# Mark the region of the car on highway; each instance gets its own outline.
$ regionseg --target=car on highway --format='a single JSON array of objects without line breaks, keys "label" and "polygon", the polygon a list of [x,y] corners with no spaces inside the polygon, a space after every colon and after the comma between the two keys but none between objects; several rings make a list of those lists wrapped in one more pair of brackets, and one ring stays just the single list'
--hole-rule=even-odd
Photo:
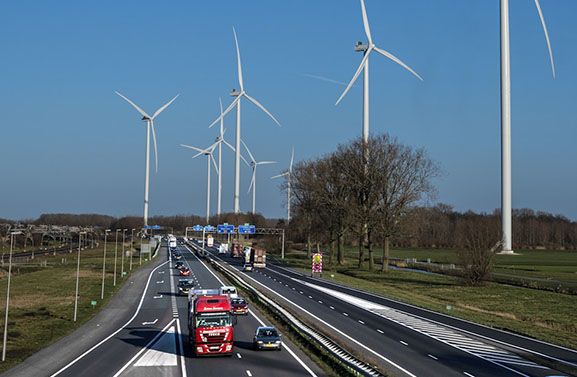
[{"label": "car on highway", "polygon": [[173,258],[176,260],[180,260],[182,259],[182,255],[178,252],[174,252],[176,253],[173,253]]},{"label": "car on highway", "polygon": [[193,279],[179,279],[178,286],[178,294],[181,295],[188,295],[188,294],[192,288],[193,289],[195,285]]},{"label": "car on highway", "polygon": [[274,327],[258,327],[256,331],[255,335],[253,339],[253,349],[255,350],[268,349],[281,350],[282,346],[281,336],[278,332]]},{"label": "car on highway", "polygon": [[180,269],[180,275],[183,276],[190,276],[190,269],[188,267],[184,266]]},{"label": "car on highway", "polygon": [[229,301],[231,301],[231,310],[233,314],[238,315],[248,315],[248,303],[245,299],[241,297],[236,297],[238,298],[233,298]]},{"label": "car on highway", "polygon": [[175,264],[175,268],[178,269],[180,269],[184,267],[184,262],[182,261],[177,261]]},{"label": "car on highway", "polygon": [[253,265],[249,263],[245,263],[243,266],[242,271],[247,272],[253,272]]},{"label": "car on highway", "polygon": [[222,295],[226,295],[230,298],[236,298],[238,297],[238,293],[235,287],[233,286],[223,286],[221,287],[220,288],[220,294]]}]

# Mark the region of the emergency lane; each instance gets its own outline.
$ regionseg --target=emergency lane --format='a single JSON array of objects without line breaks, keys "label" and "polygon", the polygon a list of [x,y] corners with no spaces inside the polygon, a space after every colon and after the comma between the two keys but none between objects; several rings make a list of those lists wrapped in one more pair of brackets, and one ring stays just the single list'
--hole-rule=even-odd
[{"label": "emergency lane", "polygon": [[[314,284],[308,283],[302,274],[294,273],[290,276],[274,268],[256,269],[256,273],[245,273],[246,278],[258,288],[268,287],[273,296],[298,307],[301,312],[305,311],[333,328],[328,330],[355,342],[357,349],[373,359],[377,358],[381,365],[394,370],[401,366],[406,375],[435,376],[456,376],[468,373],[475,376],[545,376],[559,373],[489,345],[477,342],[450,331],[443,335],[447,338],[451,336],[451,342],[434,338],[426,331],[432,331],[435,325],[422,321],[420,329],[415,330],[416,325],[393,320],[375,312],[369,312],[355,301],[357,294],[350,295],[348,302],[339,296],[339,289],[334,286],[332,290],[320,289]],[[219,256],[214,248],[209,249],[215,258],[221,258],[240,271],[242,259]],[[460,348],[456,348],[454,342],[460,342]],[[446,331],[442,328],[434,328],[439,331]],[[386,308],[385,313],[391,312]],[[316,279],[309,279],[316,283]]]},{"label": "emergency lane", "polygon": [[[280,376],[322,376],[326,374],[285,337],[282,338],[283,344],[281,351],[253,351],[253,337],[258,327],[268,325],[268,321],[250,306],[248,316],[237,316],[237,324],[233,327],[234,337],[234,351],[232,357],[195,357],[188,341],[189,332],[188,327],[188,300],[186,296],[179,296],[177,299],[178,315],[184,343],[184,351],[187,374],[191,376],[202,375],[215,375]],[[193,251],[184,246],[179,246],[178,250],[183,257],[184,262],[190,269],[191,273],[190,278],[194,279],[197,289],[217,289],[226,284],[216,275],[195,255]],[[176,282],[182,278],[175,268],[173,278]]]}]

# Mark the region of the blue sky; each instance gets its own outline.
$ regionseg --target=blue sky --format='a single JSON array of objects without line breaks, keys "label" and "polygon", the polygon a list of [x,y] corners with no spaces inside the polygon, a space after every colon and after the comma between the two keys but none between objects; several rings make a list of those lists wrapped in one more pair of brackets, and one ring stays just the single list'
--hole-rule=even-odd
[{"label": "blue sky", "polygon": [[[218,98],[230,104],[229,90],[238,87],[233,25],[239,38],[246,91],[271,111],[283,125],[282,129],[246,100],[242,107],[242,135],[258,160],[278,160],[277,164],[258,167],[257,210],[269,218],[285,216],[286,195],[279,191],[279,181],[269,178],[287,168],[293,144],[296,161],[320,156],[361,134],[361,84],[354,86],[338,107],[333,106],[345,86],[311,77],[318,76],[348,83],[362,58],[352,50],[356,40],[365,41],[359,0],[224,1],[4,1],[0,6],[0,103],[2,107],[0,153],[3,162],[0,189],[0,217],[19,219],[52,212],[103,213],[119,216],[143,214],[145,128],[138,113],[113,92],[118,89],[150,114],[179,92],[181,96],[155,120],[159,151],[159,172],[151,174],[150,215],[205,214],[206,159],[191,160],[191,151],[178,146],[182,143],[207,147],[218,134],[207,127],[218,115]],[[439,193],[437,201],[453,205],[457,210],[492,211],[500,206],[499,22],[499,0],[365,0],[375,44],[397,56],[424,77],[424,83],[381,55],[371,55],[371,133],[387,132],[406,144],[425,148],[445,173],[436,183]],[[558,78],[552,79],[547,47],[533,0],[511,0],[513,207],[549,211],[576,219],[577,157],[577,52],[576,0],[540,0],[551,38]],[[226,150],[223,163],[223,211],[232,210],[233,154]],[[251,170],[244,166],[241,178],[241,210],[251,208],[251,195],[247,194]],[[226,117],[227,139],[233,144],[235,119],[233,114]],[[211,207],[216,211],[216,193]]]}]

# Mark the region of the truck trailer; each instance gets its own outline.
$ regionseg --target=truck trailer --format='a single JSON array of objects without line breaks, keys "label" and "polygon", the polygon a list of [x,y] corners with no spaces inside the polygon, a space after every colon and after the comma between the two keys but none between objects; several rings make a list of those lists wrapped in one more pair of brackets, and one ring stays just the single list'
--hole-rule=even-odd
[{"label": "truck trailer", "polygon": [[252,265],[255,268],[266,268],[266,250],[256,247],[247,247],[244,251],[244,261],[245,265],[248,264]]}]

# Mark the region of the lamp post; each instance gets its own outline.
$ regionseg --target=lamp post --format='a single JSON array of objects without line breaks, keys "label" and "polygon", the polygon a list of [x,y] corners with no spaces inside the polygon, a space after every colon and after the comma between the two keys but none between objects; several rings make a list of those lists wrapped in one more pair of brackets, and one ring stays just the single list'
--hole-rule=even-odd
[{"label": "lamp post", "polygon": [[5,361],[6,354],[7,332],[8,321],[9,305],[10,292],[11,278],[12,256],[13,247],[14,239],[14,235],[23,234],[19,231],[10,233],[11,239],[9,259],[8,279],[7,286],[7,292],[6,305],[5,314],[4,331],[3,338],[2,357],[2,361]]},{"label": "lamp post", "polygon": [[124,275],[124,264],[125,246],[125,239],[126,233],[128,229],[123,229],[123,240],[122,247],[121,266],[121,279]]},{"label": "lamp post", "polygon": [[132,250],[134,242],[134,233],[135,229],[133,228],[131,232],[130,256],[130,272],[132,269]]},{"label": "lamp post", "polygon": [[79,280],[79,276],[80,258],[81,244],[81,240],[83,233],[85,236],[88,232],[79,232],[79,242],[78,251],[77,262],[76,283],[75,303],[74,308],[74,322],[76,322],[77,318],[77,308],[78,300]]},{"label": "lamp post", "polygon": [[103,300],[104,294],[105,274],[106,258],[106,256],[107,236],[110,231],[110,229],[106,229],[105,232],[105,238],[103,258],[103,262],[102,279],[101,298],[101,300]]},{"label": "lamp post", "polygon": [[117,264],[117,258],[118,240],[118,233],[119,229],[116,229],[115,232],[116,232],[115,237],[115,248],[114,267],[114,272],[113,285],[116,286],[116,282]]},{"label": "lamp post", "polygon": [[139,265],[141,265],[142,259],[142,248],[144,235],[142,233],[141,237],[139,257]]}]

